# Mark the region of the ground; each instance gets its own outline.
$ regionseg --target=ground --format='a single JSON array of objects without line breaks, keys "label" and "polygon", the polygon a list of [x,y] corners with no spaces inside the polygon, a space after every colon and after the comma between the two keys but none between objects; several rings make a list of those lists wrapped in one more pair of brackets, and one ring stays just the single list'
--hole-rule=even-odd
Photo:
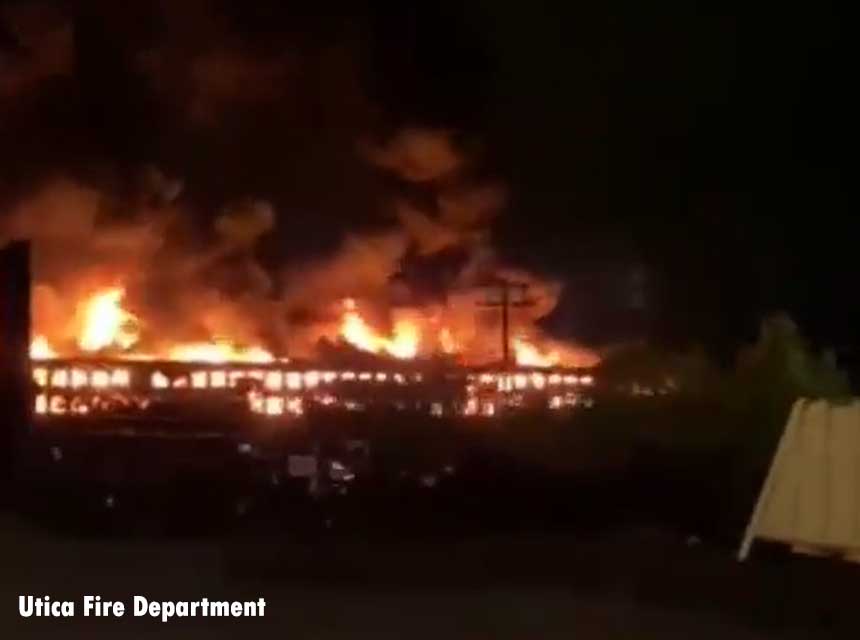
[{"label": "ground", "polygon": [[[252,637],[307,638],[625,638],[795,638],[853,636],[848,589],[859,584],[855,569],[803,560],[774,560],[763,554],[751,564],[738,565],[728,552],[655,531],[578,535],[511,534],[469,538],[398,541],[338,536],[304,542],[270,534],[223,535],[182,539],[75,537],[50,531],[15,515],[0,516],[0,562],[3,568],[0,626],[7,638],[43,637],[46,631],[61,631],[68,638],[129,637],[189,638]],[[154,599],[267,598],[267,615],[261,619],[159,621],[127,616],[122,619],[22,619],[16,614],[19,593],[80,601],[84,593],[129,601],[135,593]]]}]

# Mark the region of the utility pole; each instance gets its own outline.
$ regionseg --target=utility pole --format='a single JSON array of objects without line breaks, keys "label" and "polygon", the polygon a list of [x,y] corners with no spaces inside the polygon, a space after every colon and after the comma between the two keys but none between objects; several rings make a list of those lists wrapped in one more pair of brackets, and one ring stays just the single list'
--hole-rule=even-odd
[{"label": "utility pole", "polygon": [[502,277],[492,279],[486,287],[499,292],[500,296],[498,300],[489,299],[478,306],[489,308],[497,308],[501,310],[502,320],[502,330],[501,335],[502,343],[503,365],[505,370],[509,369],[511,364],[510,351],[510,312],[511,308],[533,307],[537,300],[527,297],[527,291],[530,286],[526,283],[512,281]]}]

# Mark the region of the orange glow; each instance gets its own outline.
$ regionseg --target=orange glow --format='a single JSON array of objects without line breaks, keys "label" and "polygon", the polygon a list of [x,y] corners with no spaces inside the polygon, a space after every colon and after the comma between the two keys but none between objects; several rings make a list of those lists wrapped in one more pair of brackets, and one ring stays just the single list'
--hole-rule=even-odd
[{"label": "orange glow", "polygon": [[303,402],[301,397],[292,397],[287,402],[287,410],[294,415],[298,416],[303,414]]},{"label": "orange glow", "polygon": [[202,389],[207,387],[208,380],[208,376],[206,371],[196,371],[191,373],[191,386],[196,389]]},{"label": "orange glow", "polygon": [[87,372],[83,370],[79,369],[72,369],[71,374],[71,384],[72,388],[79,388],[87,386],[89,382]]},{"label": "orange glow", "polygon": [[91,385],[95,388],[107,388],[110,384],[110,375],[108,371],[97,370],[99,371],[93,371],[91,375]]},{"label": "orange glow", "polygon": [[64,369],[57,369],[52,372],[51,377],[51,386],[60,387],[66,387],[68,384],[68,371]]},{"label": "orange glow", "polygon": [[414,358],[417,354],[420,340],[420,334],[417,326],[408,321],[403,320],[396,322],[394,327],[393,338],[387,342],[384,348],[389,354],[397,358],[404,359]]},{"label": "orange glow", "polygon": [[304,376],[304,381],[305,387],[310,389],[319,386],[320,376],[319,372],[315,371],[307,371]]},{"label": "orange glow", "polygon": [[128,387],[130,383],[130,372],[126,369],[114,369],[111,374],[111,385],[117,387]]},{"label": "orange glow", "polygon": [[34,382],[40,387],[46,387],[48,380],[48,370],[41,367],[37,367],[32,370],[32,374]]},{"label": "orange glow", "polygon": [[113,287],[95,294],[79,306],[79,312],[82,324],[78,344],[82,350],[91,352],[110,347],[117,347],[126,350],[132,347],[139,339],[139,323],[137,318],[120,306],[126,291],[121,287]]},{"label": "orange glow", "polygon": [[84,399],[76,396],[72,400],[69,407],[71,412],[75,414],[81,415],[85,415],[89,413],[89,407],[86,403]]},{"label": "orange glow", "polygon": [[[362,369],[327,371],[286,371],[288,359],[279,357],[290,348],[303,362],[326,356],[325,352],[301,349],[302,344],[324,337],[329,345],[336,337],[360,350],[394,359],[437,358],[442,354],[453,355],[438,362],[469,366],[469,393],[494,389],[506,393],[531,389],[557,394],[569,388],[595,384],[591,376],[572,375],[573,367],[589,367],[599,360],[594,353],[543,334],[530,318],[517,317],[511,329],[511,360],[528,370],[494,368],[500,357],[498,325],[474,310],[475,300],[469,296],[429,302],[425,307],[386,304],[387,295],[371,301],[372,289],[360,289],[362,299],[324,298],[318,302],[326,305],[318,326],[286,333],[275,354],[263,348],[259,335],[278,341],[280,334],[258,331],[252,318],[245,324],[241,314],[208,314],[207,302],[200,301],[200,318],[190,326],[176,319],[177,331],[159,315],[146,317],[146,306],[121,284],[104,287],[108,284],[132,281],[119,272],[95,282],[87,281],[68,289],[65,309],[53,306],[40,324],[37,315],[30,347],[34,378],[42,388],[98,389],[133,388],[132,375],[145,377],[138,382],[153,389],[200,389],[233,387],[241,379],[259,380],[242,386],[272,393],[294,393],[326,387],[336,381],[404,385],[423,382],[421,373],[380,371],[372,361],[351,364]],[[183,376],[166,366],[168,373],[141,373],[118,360],[170,361],[191,363]],[[295,413],[303,408],[290,405],[285,394],[283,413]],[[471,410],[475,416],[485,414],[484,398]],[[238,363],[264,368],[277,366],[279,370],[249,371]],[[189,293],[192,306],[184,312],[196,311],[196,297]],[[51,395],[45,397],[46,412],[51,414]],[[60,410],[75,413],[69,400]],[[209,371],[207,365],[223,367],[221,371]],[[506,405],[496,404],[493,410],[500,413]],[[85,353],[94,358],[90,363],[80,357]],[[69,363],[48,360],[70,357]],[[89,410],[99,410],[98,404],[90,404]]]},{"label": "orange glow", "polygon": [[417,354],[420,341],[420,332],[416,324],[407,320],[399,320],[395,322],[391,338],[380,334],[369,325],[357,310],[355,300],[347,299],[343,302],[344,310],[340,327],[340,335],[348,343],[361,350],[376,353],[385,353],[399,359],[407,359],[414,358]]},{"label": "orange glow", "polygon": [[284,398],[277,396],[270,396],[265,399],[265,413],[268,415],[283,415],[285,404]]},{"label": "orange glow", "polygon": [[30,357],[34,359],[49,359],[56,358],[57,354],[53,349],[45,336],[39,335],[34,337],[30,346]]},{"label": "orange glow", "polygon": [[317,396],[316,401],[320,404],[324,406],[331,406],[337,403],[337,399],[334,395],[328,394]]},{"label": "orange glow", "polygon": [[248,399],[250,408],[252,412],[259,413],[264,413],[265,400],[262,394],[252,392],[248,394]]},{"label": "orange glow", "polygon": [[439,333],[439,343],[443,353],[450,355],[456,353],[459,349],[451,331],[448,327],[443,327]]},{"label": "orange glow", "polygon": [[56,395],[51,397],[49,403],[48,408],[48,412],[54,414],[65,414],[67,407],[65,398],[62,396]]},{"label": "orange glow", "polygon": [[274,391],[280,391],[283,386],[283,373],[279,371],[270,371],[265,374],[264,381],[264,385],[267,390]]},{"label": "orange glow", "polygon": [[152,374],[151,382],[152,388],[158,388],[163,389],[169,387],[170,383],[169,379],[162,373],[157,371]]},{"label": "orange glow", "polygon": [[521,366],[549,367],[558,365],[560,362],[560,355],[555,351],[546,353],[541,351],[539,348],[520,337],[515,337],[512,342],[515,355],[516,363]]},{"label": "orange glow", "polygon": [[168,354],[168,359],[185,362],[203,362],[219,364],[229,362],[243,362],[266,363],[273,362],[274,358],[272,354],[262,348],[256,347],[245,348],[239,347],[226,340],[217,340],[219,341],[182,344],[173,347]]},{"label": "orange glow", "polygon": [[[167,360],[213,364],[228,363],[258,363],[289,362],[286,358],[277,357],[253,338],[254,332],[244,330],[240,318],[231,319],[232,327],[219,327],[225,333],[213,333],[192,342],[178,341],[163,324],[151,326],[141,314],[128,310],[126,289],[121,285],[86,290],[91,294],[71,301],[74,314],[69,323],[55,322],[48,328],[36,318],[38,332],[33,337],[30,347],[31,357],[38,360],[94,353],[132,360]],[[373,304],[374,314],[381,313],[379,322],[364,309],[363,303],[347,297],[340,300],[336,319],[299,336],[299,343],[317,342],[319,337],[336,337],[360,350],[397,359],[409,359],[443,353],[454,356],[464,364],[481,366],[498,359],[498,330],[475,315],[471,301],[442,305],[434,303],[424,308],[400,306],[386,309],[382,304]],[[595,364],[599,358],[588,350],[558,341],[532,330],[523,321],[514,330],[511,345],[516,364],[529,367],[588,366]],[[205,303],[201,303],[201,325],[208,327],[218,323],[209,323]],[[335,374],[320,372],[317,384],[333,381]],[[303,358],[318,355],[299,346],[295,352]],[[280,347],[293,346],[291,341]]]},{"label": "orange glow", "polygon": [[222,388],[226,387],[227,383],[227,376],[225,371],[213,371],[210,373],[211,385],[214,388]]},{"label": "orange glow", "polygon": [[296,390],[301,389],[302,383],[302,375],[298,372],[288,372],[286,375],[286,384],[289,390]]},{"label": "orange glow", "polygon": [[476,415],[478,411],[478,400],[475,398],[468,398],[463,410],[464,415]]}]

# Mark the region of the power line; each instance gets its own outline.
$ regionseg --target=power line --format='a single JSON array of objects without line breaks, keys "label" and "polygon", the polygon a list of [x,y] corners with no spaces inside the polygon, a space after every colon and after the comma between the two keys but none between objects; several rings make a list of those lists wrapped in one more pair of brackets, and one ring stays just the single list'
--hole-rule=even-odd
[{"label": "power line", "polygon": [[490,299],[489,295],[486,301],[477,305],[485,308],[496,308],[501,310],[502,322],[502,328],[501,337],[502,343],[503,365],[506,370],[510,367],[510,308],[521,308],[534,306],[537,301],[533,298],[528,297],[527,292],[529,288],[529,284],[522,282],[518,282],[499,277],[487,283],[486,287],[500,293],[500,300]]}]

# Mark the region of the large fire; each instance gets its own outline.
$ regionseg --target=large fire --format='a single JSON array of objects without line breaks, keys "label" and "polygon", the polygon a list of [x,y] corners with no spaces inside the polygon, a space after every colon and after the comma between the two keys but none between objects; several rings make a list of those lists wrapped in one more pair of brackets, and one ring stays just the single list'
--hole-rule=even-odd
[{"label": "large fire", "polygon": [[57,357],[57,353],[53,349],[45,336],[37,335],[32,339],[30,347],[30,357],[36,359],[51,359]]},{"label": "large fire", "polygon": [[525,338],[519,336],[512,339],[512,346],[514,351],[516,363],[522,366],[547,367],[552,367],[560,364],[561,360],[560,354],[556,351],[543,352],[536,346],[528,342]]},{"label": "large fire", "polygon": [[[123,306],[126,290],[121,286],[112,286],[97,290],[78,304],[76,345],[79,350],[93,354],[109,352],[112,356],[133,359],[164,359],[185,362],[224,363],[232,362],[269,363],[277,360],[272,352],[261,345],[241,344],[226,337],[214,337],[207,341],[178,342],[156,351],[139,348],[146,323]],[[345,299],[342,303],[341,313],[337,331],[340,339],[359,350],[404,360],[430,353],[457,355],[462,351],[459,336],[450,326],[423,322],[420,316],[399,318],[394,321],[389,332],[378,330],[360,312],[354,299]],[[534,367],[553,367],[572,363],[555,347],[544,348],[522,335],[516,335],[510,341],[516,365]],[[31,357],[42,360],[71,355],[53,345],[46,335],[40,334],[33,338],[30,349]]]},{"label": "large fire", "polygon": [[[78,311],[76,345],[82,352],[99,353],[108,350],[121,350],[120,356],[131,359],[155,359],[159,357],[182,362],[224,363],[229,362],[268,363],[276,360],[272,354],[260,346],[240,346],[226,338],[219,338],[206,342],[178,343],[157,354],[135,348],[141,339],[142,321],[122,305],[126,291],[121,285],[98,290],[77,305]],[[53,359],[61,356],[45,335],[38,334],[31,340],[30,357],[39,360]]]},{"label": "large fire", "polygon": [[85,351],[94,352],[111,347],[117,347],[123,350],[129,350],[139,339],[139,320],[121,306],[126,291],[121,287],[113,287],[102,291],[98,292],[80,305],[82,327],[78,340],[79,347]]},{"label": "large fire", "polygon": [[[377,354],[387,354],[399,359],[414,359],[422,350],[426,338],[437,344],[442,353],[449,355],[457,354],[457,342],[452,331],[446,326],[440,327],[434,336],[423,336],[420,323],[407,319],[399,319],[394,322],[390,335],[386,335],[373,328],[358,311],[355,301],[347,298],[343,304],[343,313],[340,325],[340,337],[357,349]],[[553,367],[563,364],[562,357],[558,349],[542,349],[522,335],[511,338],[511,345],[516,365],[534,367]]]},{"label": "large fire", "polygon": [[168,354],[168,359],[187,362],[198,362],[215,363],[238,362],[267,363],[272,362],[276,359],[271,353],[260,347],[241,348],[224,339],[209,343],[200,343],[180,344],[172,348]]},{"label": "large fire", "polygon": [[421,336],[419,329],[415,324],[407,320],[399,320],[395,322],[391,336],[382,335],[372,328],[358,312],[354,300],[348,298],[344,303],[344,309],[340,327],[340,335],[344,340],[360,350],[376,353],[385,353],[399,359],[408,359],[413,358],[417,355]]},{"label": "large fire", "polygon": [[[0,238],[33,240],[33,358],[42,359],[84,356],[198,362],[273,362],[287,355],[295,361],[325,359],[333,349],[357,350],[396,360],[445,358],[466,366],[580,367],[594,365],[599,358],[590,350],[550,339],[539,327],[560,301],[562,283],[506,265],[491,247],[490,223],[506,202],[504,186],[481,178],[449,132],[406,130],[362,148],[369,163],[399,186],[390,201],[393,223],[372,232],[344,232],[337,247],[311,258],[280,260],[263,244],[290,221],[279,223],[273,204],[254,198],[227,202],[206,225],[182,193],[181,183],[153,168],[123,190],[64,178],[43,183],[0,219]],[[503,347],[502,332],[509,333],[507,349]]]}]

